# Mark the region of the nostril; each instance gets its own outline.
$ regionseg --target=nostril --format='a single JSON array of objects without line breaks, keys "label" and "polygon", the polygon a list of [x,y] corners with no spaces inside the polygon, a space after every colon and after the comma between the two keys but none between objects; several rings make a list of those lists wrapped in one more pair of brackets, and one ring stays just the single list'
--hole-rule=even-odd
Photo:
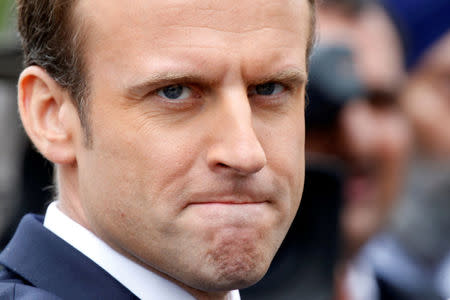
[{"label": "nostril", "polygon": [[237,153],[234,151],[225,151],[228,149],[220,148],[215,151],[211,151],[208,156],[208,163],[209,167],[217,171],[222,172],[220,171],[232,172],[237,174],[248,175],[255,173],[262,169],[266,163],[265,157],[261,157],[258,155],[248,155],[251,153],[245,152],[241,152]]}]

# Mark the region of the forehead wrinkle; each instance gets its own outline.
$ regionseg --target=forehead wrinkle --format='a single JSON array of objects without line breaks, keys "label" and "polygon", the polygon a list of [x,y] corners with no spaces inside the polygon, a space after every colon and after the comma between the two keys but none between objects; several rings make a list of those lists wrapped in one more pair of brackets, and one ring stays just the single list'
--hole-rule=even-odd
[{"label": "forehead wrinkle", "polygon": [[[287,26],[287,19],[299,20],[299,18],[294,17],[286,11],[275,13],[268,13],[259,8],[260,14],[256,8],[252,14],[248,14],[248,10],[237,7],[226,11],[206,10],[195,8],[191,14],[183,14],[184,12],[179,8],[181,15],[173,19],[167,19],[166,27],[178,28],[182,27],[187,29],[202,28],[214,30],[218,32],[231,33],[246,33],[259,31],[268,29],[272,30],[295,31]],[[250,20],[244,24],[240,22],[243,19]],[[297,22],[300,27],[302,22]]]},{"label": "forehead wrinkle", "polygon": [[254,33],[259,31],[276,30],[291,32],[295,32],[296,31],[288,27],[286,28],[270,26],[264,26],[262,25],[259,27],[252,28],[242,29],[242,27],[237,31],[232,31],[215,27],[211,25],[207,25],[197,26],[191,25],[177,24],[173,24],[166,27],[168,28],[183,29],[207,29],[215,31],[224,33],[237,34],[241,34]]},{"label": "forehead wrinkle", "polygon": [[[172,40],[165,41],[159,45],[159,49],[176,50],[196,51],[199,50],[209,50],[220,52],[225,52],[228,56],[234,53],[239,53],[243,54],[246,53],[252,56],[263,54],[260,48],[256,47],[257,41],[261,39],[261,37],[251,36],[247,39],[237,35],[238,34],[233,34],[233,36],[224,37],[215,39],[213,43],[205,44],[203,40],[193,38],[184,41]],[[290,49],[295,48],[296,44],[288,41],[278,40],[277,43],[264,48],[264,52],[275,52],[273,51],[281,52]],[[275,32],[268,34],[263,38],[267,40],[277,36],[277,32]],[[299,43],[303,42],[306,43],[306,36],[304,39],[298,38]],[[242,51],[244,47],[245,51]]]}]

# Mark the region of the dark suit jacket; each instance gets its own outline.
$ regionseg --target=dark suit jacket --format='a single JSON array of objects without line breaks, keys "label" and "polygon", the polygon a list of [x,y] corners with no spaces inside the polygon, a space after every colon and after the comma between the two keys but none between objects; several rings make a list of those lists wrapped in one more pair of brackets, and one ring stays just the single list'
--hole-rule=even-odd
[{"label": "dark suit jacket", "polygon": [[13,238],[0,255],[0,264],[6,268],[0,272],[0,299],[43,299],[47,300],[60,299],[139,299],[100,267],[80,252],[51,232],[42,225],[43,217],[29,214],[23,218]]}]

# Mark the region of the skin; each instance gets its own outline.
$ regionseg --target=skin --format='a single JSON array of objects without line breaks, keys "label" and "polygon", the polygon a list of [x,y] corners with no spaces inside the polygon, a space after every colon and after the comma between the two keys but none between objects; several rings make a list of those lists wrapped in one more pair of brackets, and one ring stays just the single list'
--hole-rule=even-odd
[{"label": "skin", "polygon": [[343,260],[350,259],[356,254],[365,242],[385,225],[402,185],[402,179],[406,165],[410,142],[410,135],[408,125],[397,103],[396,94],[405,76],[401,64],[401,47],[392,25],[381,9],[375,6],[369,6],[357,16],[352,17],[327,8],[319,9],[319,42],[343,44],[354,50],[356,70],[362,80],[369,90],[382,92],[383,96],[376,99],[358,99],[351,101],[343,108],[333,129],[325,131],[312,131],[308,136],[306,146],[308,152],[325,154],[345,162],[348,173],[344,185],[344,201],[341,218],[341,227],[344,243]]},{"label": "skin", "polygon": [[[229,290],[246,287],[258,281],[266,272],[298,209],[304,182],[304,91],[306,79],[306,51],[310,19],[310,11],[307,1],[182,1],[134,1],[133,5],[123,1],[93,1],[80,0],[74,12],[89,30],[86,37],[85,54],[90,90],[89,111],[92,145],[87,148],[77,113],[67,94],[39,67],[30,67],[23,72],[19,84],[19,107],[26,130],[40,151],[57,165],[60,209],[121,253],[178,284],[200,299],[224,299]],[[180,85],[183,92],[181,98],[166,99],[163,87]],[[259,90],[269,82],[275,90],[266,95]]]},{"label": "skin", "polygon": [[450,153],[450,58],[450,33],[447,33],[429,50],[416,67],[412,70],[411,75],[401,96],[401,103],[402,107],[406,113],[414,131],[415,142],[420,152],[426,157],[436,159],[450,159]]}]

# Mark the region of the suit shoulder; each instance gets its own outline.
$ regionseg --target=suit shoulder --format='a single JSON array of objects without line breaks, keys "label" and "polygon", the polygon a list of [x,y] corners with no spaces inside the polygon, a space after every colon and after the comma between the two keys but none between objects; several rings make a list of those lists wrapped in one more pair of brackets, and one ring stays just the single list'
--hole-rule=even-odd
[{"label": "suit shoulder", "polygon": [[51,300],[60,300],[62,299],[46,291],[32,286],[28,284],[7,270],[0,270],[0,300]]},{"label": "suit shoulder", "polygon": [[63,300],[58,297],[43,290],[34,287],[19,283],[15,282],[0,282],[0,300],[5,300],[9,299],[14,300]]}]

